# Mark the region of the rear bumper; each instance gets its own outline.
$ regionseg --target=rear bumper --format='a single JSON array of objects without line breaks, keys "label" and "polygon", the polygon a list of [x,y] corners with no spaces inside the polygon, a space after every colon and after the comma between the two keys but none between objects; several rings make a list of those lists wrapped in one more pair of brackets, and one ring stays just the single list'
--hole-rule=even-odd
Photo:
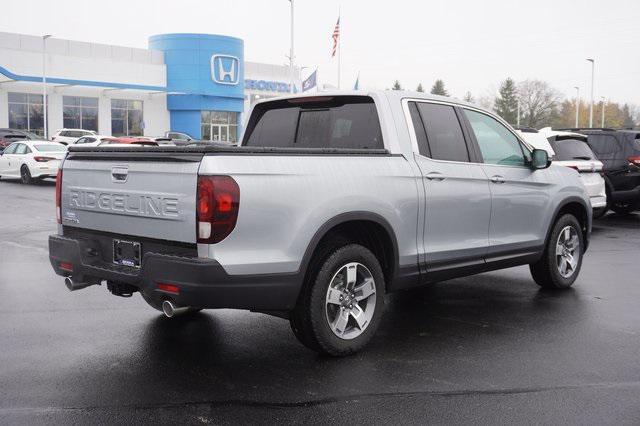
[{"label": "rear bumper", "polygon": [[[229,275],[217,261],[210,259],[184,257],[157,253],[144,253],[141,268],[126,267],[99,261],[100,256],[88,256],[84,241],[52,234],[49,238],[49,257],[54,270],[57,275],[73,277],[75,281],[82,282],[98,279],[130,284],[146,294],[174,301],[177,305],[204,308],[224,308],[247,309],[257,311],[280,311],[293,309],[297,299],[301,281],[298,274]],[[179,296],[156,289],[157,283],[177,285],[179,289]],[[61,263],[65,263],[67,268],[71,266],[72,272],[61,268]]]},{"label": "rear bumper", "polygon": [[631,190],[613,191],[611,194],[611,201],[616,202],[631,201],[636,200],[640,201],[640,185]]},{"label": "rear bumper", "polygon": [[606,207],[607,204],[606,195],[604,196],[594,196],[590,197],[590,201],[592,208],[601,208]]}]

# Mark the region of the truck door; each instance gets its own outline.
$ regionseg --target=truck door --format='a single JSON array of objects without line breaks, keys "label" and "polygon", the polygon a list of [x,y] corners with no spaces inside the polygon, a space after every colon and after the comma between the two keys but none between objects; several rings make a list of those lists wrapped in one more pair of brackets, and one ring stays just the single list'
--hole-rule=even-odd
[{"label": "truck door", "polygon": [[489,248],[487,260],[494,258],[515,257],[538,252],[544,243],[546,236],[545,222],[550,206],[552,192],[551,187],[550,169],[532,170],[529,166],[529,152],[508,128],[490,115],[465,108],[464,115],[468,121],[471,132],[476,141],[483,159],[483,168],[489,181],[492,198],[491,221],[489,231]]},{"label": "truck door", "polygon": [[482,165],[475,162],[475,152],[469,148],[466,132],[460,122],[459,112],[454,106],[443,103],[416,101],[408,103],[415,138],[414,156],[422,174],[425,193],[425,224],[423,234],[427,279],[434,279],[438,273],[452,269],[481,266],[488,246],[488,234],[491,206],[491,200],[488,180],[482,169]]}]

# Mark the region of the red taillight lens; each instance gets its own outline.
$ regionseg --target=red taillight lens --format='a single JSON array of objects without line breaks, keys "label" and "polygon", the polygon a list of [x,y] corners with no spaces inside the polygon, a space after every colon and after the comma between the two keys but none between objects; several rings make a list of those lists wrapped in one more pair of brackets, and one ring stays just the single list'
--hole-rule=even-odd
[{"label": "red taillight lens", "polygon": [[640,156],[632,156],[628,158],[629,164],[635,166],[640,167]]},{"label": "red taillight lens", "polygon": [[37,162],[47,162],[52,160],[56,160],[57,159],[53,157],[35,156],[34,155],[34,160]]},{"label": "red taillight lens", "polygon": [[162,291],[178,295],[179,293],[179,287],[175,285],[161,283],[157,283],[157,286],[156,284],[157,289]]},{"label": "red taillight lens", "polygon": [[73,272],[73,266],[71,263],[65,262],[60,262],[59,266],[60,268],[61,269],[69,272]]},{"label": "red taillight lens", "polygon": [[229,176],[199,176],[197,188],[197,220],[196,227],[198,243],[214,244],[221,241],[229,235],[234,229],[238,216],[240,192],[239,187],[235,180]]},{"label": "red taillight lens", "polygon": [[56,215],[57,221],[60,225],[61,223],[61,196],[62,174],[62,169],[59,169],[57,173],[56,180],[55,198],[56,206]]}]

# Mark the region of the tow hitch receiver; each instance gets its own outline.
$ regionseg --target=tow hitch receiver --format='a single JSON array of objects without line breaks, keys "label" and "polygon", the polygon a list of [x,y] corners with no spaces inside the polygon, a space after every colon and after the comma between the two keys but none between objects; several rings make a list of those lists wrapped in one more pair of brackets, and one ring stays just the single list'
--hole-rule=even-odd
[{"label": "tow hitch receiver", "polygon": [[111,281],[107,281],[107,287],[110,292],[114,295],[122,297],[131,297],[135,292],[139,291],[137,287],[126,283],[115,282]]}]

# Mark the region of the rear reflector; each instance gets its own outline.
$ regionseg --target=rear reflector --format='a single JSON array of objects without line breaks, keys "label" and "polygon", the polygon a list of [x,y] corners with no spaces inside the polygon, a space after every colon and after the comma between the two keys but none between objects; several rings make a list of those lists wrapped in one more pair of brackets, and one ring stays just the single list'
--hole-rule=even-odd
[{"label": "rear reflector", "polygon": [[59,267],[61,269],[69,272],[73,272],[73,266],[71,263],[65,262],[60,262]]},{"label": "rear reflector", "polygon": [[56,215],[57,223],[61,224],[61,196],[62,174],[62,168],[59,168],[57,173],[56,180],[55,196],[56,210]]},{"label": "rear reflector", "polygon": [[159,290],[178,295],[179,293],[179,287],[175,285],[161,283],[157,283],[156,288]]},{"label": "rear reflector", "polygon": [[235,180],[229,176],[199,176],[197,186],[197,214],[196,231],[198,243],[213,244],[221,241],[229,235],[233,230],[237,220],[239,209],[239,200],[240,194],[239,187]]}]

